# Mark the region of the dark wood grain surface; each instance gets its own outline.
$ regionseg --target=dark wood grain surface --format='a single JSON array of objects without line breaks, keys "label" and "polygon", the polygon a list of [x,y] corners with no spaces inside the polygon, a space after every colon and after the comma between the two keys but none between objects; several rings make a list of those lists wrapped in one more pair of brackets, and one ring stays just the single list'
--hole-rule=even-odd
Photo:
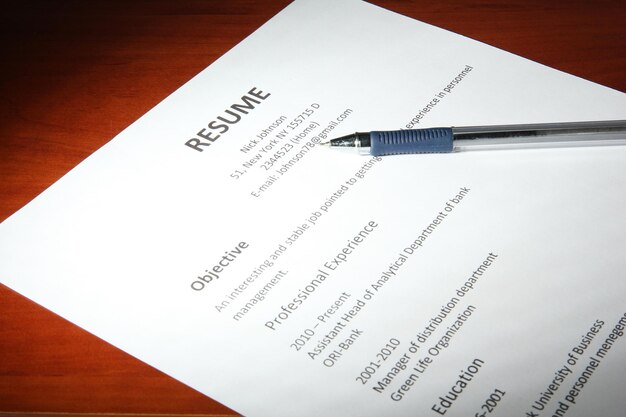
[{"label": "dark wood grain surface", "polygon": [[[1,56],[0,79],[0,221],[10,216],[103,144],[248,35],[289,3],[285,0],[85,1],[6,1],[0,14]],[[50,413],[161,414],[232,415],[236,413],[165,375],[10,290],[0,284],[0,414]],[[488,0],[428,1],[374,0],[375,4],[487,43],[528,58],[621,91],[626,91],[626,2],[620,0],[590,1]]]}]

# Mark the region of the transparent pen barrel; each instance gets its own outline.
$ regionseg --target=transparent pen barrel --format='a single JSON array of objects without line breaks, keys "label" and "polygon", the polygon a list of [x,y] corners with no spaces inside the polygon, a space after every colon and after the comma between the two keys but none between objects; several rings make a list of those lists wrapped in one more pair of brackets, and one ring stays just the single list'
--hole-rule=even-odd
[{"label": "transparent pen barrel", "polygon": [[587,122],[536,124],[496,126],[481,126],[452,128],[453,136],[453,146],[455,151],[514,149],[551,148],[626,145],[626,121],[621,119],[616,121]]}]

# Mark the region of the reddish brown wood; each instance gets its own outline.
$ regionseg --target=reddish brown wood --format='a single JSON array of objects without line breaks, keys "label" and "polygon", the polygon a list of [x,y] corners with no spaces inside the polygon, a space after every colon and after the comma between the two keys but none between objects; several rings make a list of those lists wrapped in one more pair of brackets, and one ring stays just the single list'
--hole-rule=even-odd
[{"label": "reddish brown wood", "polygon": [[[0,15],[0,43],[3,47],[0,80],[0,220],[4,220],[85,158],[288,4],[288,0],[174,1],[40,1],[13,1]],[[0,412],[121,413],[231,415],[236,413],[135,359],[6,288],[0,285]],[[559,69],[626,92],[626,2],[619,0],[546,2],[542,0],[489,1],[485,0],[429,1],[374,0],[376,4],[493,45]]]}]

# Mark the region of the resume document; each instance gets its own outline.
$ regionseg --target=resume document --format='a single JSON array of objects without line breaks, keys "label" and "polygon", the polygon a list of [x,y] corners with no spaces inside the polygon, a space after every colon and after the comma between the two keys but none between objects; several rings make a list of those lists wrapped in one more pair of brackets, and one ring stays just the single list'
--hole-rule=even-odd
[{"label": "resume document", "polygon": [[297,0],[0,225],[0,280],[6,285],[123,350],[243,414],[253,416],[621,416],[625,408],[626,342],[623,338],[626,321],[626,146],[369,157],[319,147],[321,141],[358,131],[450,126],[626,119],[626,95],[452,33],[355,0]]}]

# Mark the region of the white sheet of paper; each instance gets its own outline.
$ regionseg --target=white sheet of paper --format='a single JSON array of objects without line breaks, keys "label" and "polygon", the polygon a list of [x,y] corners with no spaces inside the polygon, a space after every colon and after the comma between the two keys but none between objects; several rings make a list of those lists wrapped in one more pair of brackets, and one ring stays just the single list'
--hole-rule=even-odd
[{"label": "white sheet of paper", "polygon": [[316,147],[320,139],[364,130],[626,118],[626,95],[357,0],[298,0],[0,225],[0,279],[8,286],[173,377],[249,416],[538,415],[620,416],[625,408],[626,343],[621,339],[626,319],[626,215],[626,147],[483,152],[374,158]]}]

